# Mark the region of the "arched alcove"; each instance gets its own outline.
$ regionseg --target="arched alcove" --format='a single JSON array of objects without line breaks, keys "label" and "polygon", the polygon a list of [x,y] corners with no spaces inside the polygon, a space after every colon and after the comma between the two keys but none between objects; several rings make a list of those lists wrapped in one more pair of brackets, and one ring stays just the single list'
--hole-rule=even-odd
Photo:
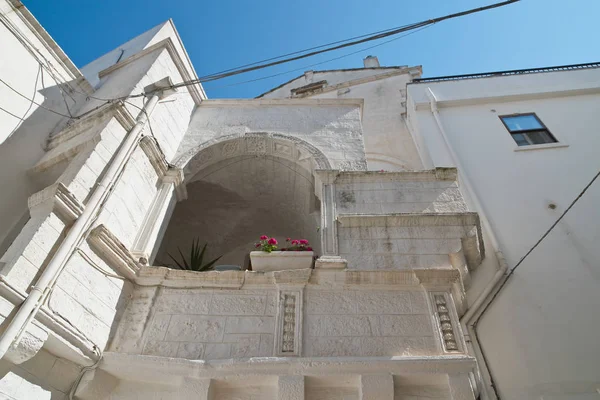
[{"label": "arched alcove", "polygon": [[193,240],[198,239],[201,244],[208,243],[207,252],[210,259],[222,255],[218,264],[247,265],[247,256],[260,235],[265,234],[283,241],[287,237],[308,239],[318,254],[320,247],[320,237],[318,231],[320,216],[320,201],[316,198],[314,171],[318,169],[329,168],[328,160],[320,151],[302,141],[281,136],[262,134],[252,134],[204,146],[188,160],[184,167],[188,198],[177,204],[168,225],[156,258],[156,264],[172,264],[169,254],[176,255],[180,247],[186,256]]}]

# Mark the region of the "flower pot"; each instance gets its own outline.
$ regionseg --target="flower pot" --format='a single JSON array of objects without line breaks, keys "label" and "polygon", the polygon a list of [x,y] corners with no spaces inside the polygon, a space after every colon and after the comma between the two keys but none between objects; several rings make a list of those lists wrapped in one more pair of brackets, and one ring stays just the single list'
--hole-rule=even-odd
[{"label": "flower pot", "polygon": [[250,254],[251,262],[253,271],[264,271],[264,272],[285,270],[306,269],[311,268],[314,254],[312,251],[274,251],[270,253],[259,251],[252,251]]}]

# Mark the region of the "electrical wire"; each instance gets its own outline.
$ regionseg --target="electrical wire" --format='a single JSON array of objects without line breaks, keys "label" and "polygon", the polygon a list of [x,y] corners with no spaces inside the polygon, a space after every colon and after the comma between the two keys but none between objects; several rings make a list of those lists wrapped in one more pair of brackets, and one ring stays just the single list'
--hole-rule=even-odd
[{"label": "electrical wire", "polygon": [[[329,43],[251,63],[238,67],[211,74],[200,78],[182,82],[168,87],[172,89],[217,80],[298,60],[383,38],[391,36],[407,31],[416,30],[416,31],[439,22],[508,5],[521,0],[508,0],[499,3],[472,9],[403,26],[384,30],[351,38]],[[7,19],[0,15],[0,20],[30,52],[42,67],[46,70],[60,87],[59,80],[49,68],[55,68],[30,41],[18,32]],[[64,97],[64,91],[59,87],[69,115],[53,110],[38,103],[17,91],[0,78],[0,82],[7,86],[17,94],[44,109],[55,114],[71,119],[79,119],[84,115],[94,111],[103,106],[103,104],[79,116],[73,116]],[[69,83],[64,82],[72,91],[84,94],[88,98],[93,98],[108,103],[120,100],[145,96],[152,93],[139,93],[111,99],[104,99],[81,92],[73,88]],[[318,65],[338,59],[385,44],[404,36],[336,58],[311,65]],[[251,82],[269,78],[265,77],[243,83]],[[282,58],[290,55],[297,55],[290,58]],[[40,56],[45,62],[40,61]],[[266,63],[262,61],[272,61]],[[270,77],[281,75],[277,74]]]},{"label": "electrical wire", "polygon": [[[475,339],[478,344],[484,363],[489,366],[488,358],[482,343],[479,339],[479,336],[477,330],[478,324],[491,305],[492,305],[518,267],[522,265],[527,258],[542,242],[553,230],[572,208],[583,196],[600,175],[600,170],[598,172],[570,204],[554,223],[550,226],[540,238],[525,254],[509,272],[491,298],[487,303],[472,325]],[[488,366],[488,372],[490,376],[492,389],[499,400],[500,398],[492,372]]]},{"label": "electrical wire", "polygon": [[384,42],[371,46],[337,57],[320,62],[308,65],[284,72],[279,73],[263,77],[250,80],[243,81],[226,85],[215,86],[211,86],[211,89],[218,88],[235,86],[243,84],[250,83],[267,79],[299,71],[305,71],[309,68],[327,63],[341,59],[378,47],[411,35],[428,28],[434,25],[428,25],[408,33]]},{"label": "electrical wire", "polygon": [[[7,138],[9,138],[19,127],[25,120],[26,115],[27,116],[33,105],[33,102],[30,102],[29,106],[25,112],[22,118],[18,118],[22,121],[18,123],[17,123],[13,129],[8,135]],[[34,90],[32,95],[33,99],[37,93],[37,89],[38,83],[40,76],[40,72],[42,72],[42,76],[43,78],[43,74],[41,65],[39,65],[38,68],[38,72],[37,72],[34,86]]]},{"label": "electrical wire", "polygon": [[20,117],[17,115],[5,109],[0,106],[0,110],[18,119],[22,121],[24,121],[24,118]]},{"label": "electrical wire", "polygon": [[[245,68],[238,69],[233,71],[217,73],[209,75],[196,79],[183,82],[169,86],[168,88],[176,88],[198,84],[228,77],[252,71],[266,68],[290,62],[328,52],[383,38],[407,31],[413,30],[443,21],[508,5],[521,0],[508,0],[503,2],[497,3],[483,7],[476,8],[423,21],[382,33],[370,36],[357,40],[300,55],[293,57]],[[119,99],[141,97],[152,93],[140,93],[126,96]],[[164,91],[164,88],[159,89]]]}]

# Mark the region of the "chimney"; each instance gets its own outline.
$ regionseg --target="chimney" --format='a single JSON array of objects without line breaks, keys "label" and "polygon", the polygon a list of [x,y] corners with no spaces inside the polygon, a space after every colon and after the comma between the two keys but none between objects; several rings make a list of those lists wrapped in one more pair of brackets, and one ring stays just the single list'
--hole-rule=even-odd
[{"label": "chimney", "polygon": [[377,57],[369,55],[363,59],[364,67],[367,68],[376,68],[380,67],[380,65]]}]

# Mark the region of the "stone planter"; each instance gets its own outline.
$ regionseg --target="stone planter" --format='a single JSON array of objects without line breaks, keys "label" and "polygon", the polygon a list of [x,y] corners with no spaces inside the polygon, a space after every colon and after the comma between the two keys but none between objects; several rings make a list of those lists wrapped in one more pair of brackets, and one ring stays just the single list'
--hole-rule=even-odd
[{"label": "stone planter", "polygon": [[311,268],[314,254],[312,251],[274,251],[270,253],[259,251],[251,251],[250,256],[253,271],[264,271],[264,272],[285,270],[306,269]]}]

